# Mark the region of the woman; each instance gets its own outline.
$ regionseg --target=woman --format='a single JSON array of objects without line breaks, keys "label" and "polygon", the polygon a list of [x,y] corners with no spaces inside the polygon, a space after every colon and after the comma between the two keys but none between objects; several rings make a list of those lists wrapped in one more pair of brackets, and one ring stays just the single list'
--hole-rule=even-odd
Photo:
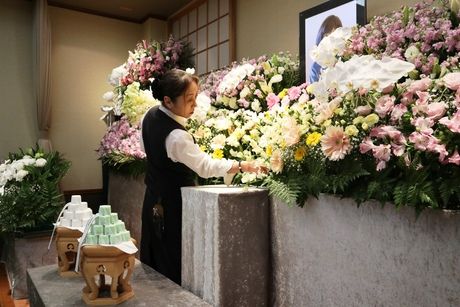
[{"label": "woman", "polygon": [[182,210],[181,187],[195,185],[195,173],[204,178],[213,177],[220,177],[238,172],[266,172],[267,168],[258,166],[255,162],[238,162],[224,159],[220,160],[214,159],[200,150],[199,146],[195,144],[192,136],[184,128],[187,119],[193,114],[199,89],[197,76],[189,74],[181,70],[175,69],[166,72],[162,79],[152,87],[154,96],[162,101],[161,105],[150,109],[145,115],[142,124],[142,139],[147,157],[147,170],[145,178],[146,189],[142,214],[142,232],[140,258],[142,262],[149,265],[178,284],[181,282],[181,244]]}]

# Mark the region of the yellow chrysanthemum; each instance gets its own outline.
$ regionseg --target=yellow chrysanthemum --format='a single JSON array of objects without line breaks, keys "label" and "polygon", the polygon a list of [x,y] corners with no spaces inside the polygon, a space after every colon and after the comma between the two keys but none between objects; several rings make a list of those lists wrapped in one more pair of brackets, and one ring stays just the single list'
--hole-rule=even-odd
[{"label": "yellow chrysanthemum", "polygon": [[272,146],[270,145],[268,145],[265,151],[268,157],[271,157],[273,150]]},{"label": "yellow chrysanthemum", "polygon": [[297,148],[294,154],[294,157],[296,161],[301,161],[304,157],[306,153],[306,148],[304,147],[301,147]]},{"label": "yellow chrysanthemum", "polygon": [[222,149],[215,149],[212,155],[213,158],[216,159],[222,159],[223,157],[223,153]]},{"label": "yellow chrysanthemum", "polygon": [[279,98],[282,99],[287,95],[288,91],[288,89],[283,89],[278,95]]},{"label": "yellow chrysanthemum", "polygon": [[317,132],[313,132],[307,136],[306,143],[309,146],[316,146],[320,141],[322,134]]}]

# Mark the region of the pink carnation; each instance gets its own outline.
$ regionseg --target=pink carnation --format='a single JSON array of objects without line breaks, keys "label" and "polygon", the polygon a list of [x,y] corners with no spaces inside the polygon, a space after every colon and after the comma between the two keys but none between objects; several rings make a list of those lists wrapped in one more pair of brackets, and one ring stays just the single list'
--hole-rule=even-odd
[{"label": "pink carnation", "polygon": [[278,96],[273,93],[269,93],[266,99],[268,108],[270,109],[272,108],[279,103],[280,99]]},{"label": "pink carnation", "polygon": [[437,120],[439,119],[445,114],[446,110],[446,104],[443,102],[438,102],[436,103],[432,103],[427,106],[427,108],[426,113],[429,118],[433,120]]},{"label": "pink carnation", "polygon": [[408,111],[407,106],[403,104],[397,104],[393,109],[391,115],[391,120],[394,122],[398,121],[401,119],[402,115]]},{"label": "pink carnation", "polygon": [[455,151],[452,155],[452,156],[447,159],[448,163],[450,163],[455,164],[460,166],[460,156],[457,150],[455,150]]},{"label": "pink carnation", "polygon": [[300,98],[299,97],[301,93],[301,89],[298,87],[295,86],[288,89],[288,95],[290,100],[294,100],[298,98]]}]

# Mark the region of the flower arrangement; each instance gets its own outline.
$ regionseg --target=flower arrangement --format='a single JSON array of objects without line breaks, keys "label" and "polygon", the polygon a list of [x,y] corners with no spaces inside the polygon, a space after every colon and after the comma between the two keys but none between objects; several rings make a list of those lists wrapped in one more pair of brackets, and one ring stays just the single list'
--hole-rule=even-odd
[{"label": "flower arrangement", "polygon": [[[257,59],[248,60],[244,60],[240,63],[233,63],[233,68],[216,75],[221,78],[215,81],[216,73],[214,74],[205,81],[212,83],[209,95],[213,102],[217,107],[223,107],[235,110],[240,108],[249,109],[256,112],[264,111],[270,108],[281,99],[277,96],[283,89],[288,88],[299,83],[298,61],[292,59],[289,53],[283,53],[281,52],[270,57],[262,56]],[[209,84],[204,87],[209,88]]]},{"label": "flower arrangement", "polygon": [[370,23],[355,30],[342,54],[345,57],[356,55],[372,54],[381,56],[385,55],[407,61],[414,64],[416,69],[415,74],[422,74],[433,77],[437,77],[443,74],[447,68],[458,66],[458,54],[460,50],[460,30],[458,26],[458,11],[451,11],[447,0],[434,0],[417,3],[413,8],[405,6],[400,10],[392,12],[386,15],[373,18]]},{"label": "flower arrangement", "polygon": [[[348,37],[350,32],[339,29],[323,46],[319,45],[316,52],[329,66],[323,71],[319,82],[309,85],[307,90],[315,97],[308,102],[311,106],[309,117],[314,119],[304,137],[301,132],[298,142],[287,147],[273,160],[278,171],[266,180],[271,191],[289,203],[302,203],[305,198],[323,192],[352,197],[359,202],[374,198],[382,202],[390,201],[398,205],[412,205],[419,212],[425,207],[453,209],[459,209],[460,189],[456,181],[460,173],[458,120],[460,97],[458,93],[460,69],[452,48],[444,44],[445,53],[432,55],[441,66],[425,66],[431,61],[427,57],[424,65],[390,52],[393,40],[403,25],[400,13],[395,12],[386,16],[380,26],[372,29],[375,20],[365,27],[354,29],[355,36]],[[414,19],[427,22],[437,15],[436,27],[444,24],[443,40],[447,42],[459,30],[453,27],[446,1],[441,1],[443,8],[436,7],[432,8],[427,4],[418,4],[415,8],[405,8],[403,12],[415,12]],[[386,50],[368,48],[356,49],[358,43],[368,32],[373,34],[364,41],[372,45],[371,36],[380,35],[386,37]],[[411,48],[414,41],[419,42],[420,36],[411,37],[405,36],[398,48]],[[349,47],[343,54],[333,43],[342,45],[345,40]],[[305,138],[307,143],[306,150],[298,150]],[[291,123],[290,131],[299,131]],[[285,144],[274,142],[282,150]],[[393,20],[396,30],[391,26]]]},{"label": "flower arrangement", "polygon": [[26,231],[35,228],[44,226],[49,228],[64,204],[64,200],[60,192],[58,184],[61,179],[70,167],[70,162],[66,161],[58,152],[44,153],[41,149],[37,149],[21,150],[17,153],[10,153],[8,159],[0,164],[0,232],[11,232]]},{"label": "flower arrangement", "polygon": [[99,159],[105,164],[114,169],[128,174],[137,175],[144,172],[145,166],[145,155],[141,149],[139,140],[140,136],[139,124],[144,113],[153,106],[161,103],[153,97],[150,87],[156,79],[160,79],[167,70],[174,68],[185,68],[193,66],[192,57],[192,49],[188,43],[176,41],[171,37],[168,41],[164,42],[153,41],[149,43],[145,40],[137,44],[135,51],[129,51],[127,62],[113,69],[108,81],[115,89],[104,94],[103,98],[113,104],[102,109],[108,113],[104,118],[112,116],[123,119],[119,122],[115,122],[112,126],[112,120],[108,120],[109,126],[103,138],[97,151]]},{"label": "flower arrangement", "polygon": [[146,156],[141,147],[140,138],[141,140],[140,130],[138,126],[132,126],[126,117],[123,118],[111,125],[106,132],[101,141],[97,152],[99,157],[103,160],[103,163],[110,166],[114,169],[123,173],[134,175],[138,175],[144,172],[146,165]]}]

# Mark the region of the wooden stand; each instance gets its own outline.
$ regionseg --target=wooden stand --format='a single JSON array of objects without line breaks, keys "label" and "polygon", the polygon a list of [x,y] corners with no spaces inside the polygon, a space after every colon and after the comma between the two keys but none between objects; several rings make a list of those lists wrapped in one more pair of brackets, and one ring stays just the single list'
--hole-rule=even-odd
[{"label": "wooden stand", "polygon": [[[81,250],[81,271],[87,285],[83,289],[82,299],[89,305],[108,305],[119,304],[134,296],[132,288],[129,281],[133,272],[135,260],[134,254],[127,254],[115,247],[95,245],[84,245]],[[111,277],[111,283],[106,286],[106,276]]]},{"label": "wooden stand", "polygon": [[77,253],[78,245],[78,238],[80,238],[82,234],[80,231],[76,230],[69,229],[64,227],[57,227],[56,230],[57,233],[56,242],[58,257],[58,270],[61,277],[71,277],[80,276],[80,273],[74,271]]}]

